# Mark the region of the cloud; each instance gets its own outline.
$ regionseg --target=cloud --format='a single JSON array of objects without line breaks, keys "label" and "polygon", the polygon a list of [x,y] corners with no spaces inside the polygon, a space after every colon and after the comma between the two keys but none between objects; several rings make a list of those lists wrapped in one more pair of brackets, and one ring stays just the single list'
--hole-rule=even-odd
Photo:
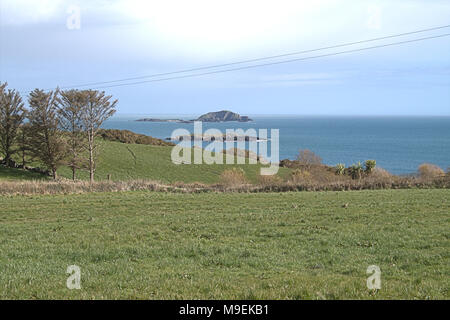
[{"label": "cloud", "polygon": [[189,0],[109,0],[0,0],[2,18],[0,22],[1,26],[26,26],[48,38],[57,39],[52,32],[66,31],[67,10],[72,4],[81,8],[81,35],[78,39],[84,43],[102,42],[102,47],[109,51],[120,51],[122,55],[143,60],[154,59],[161,61],[177,61],[183,64],[206,64],[248,59],[294,51],[306,50],[329,45],[366,39],[446,24],[450,13],[450,2],[417,0],[402,1],[380,0],[317,0],[313,1],[291,0]]},{"label": "cloud", "polygon": [[62,15],[64,11],[64,0],[41,0],[37,1],[29,0],[2,0],[0,3],[0,8],[1,18],[0,24],[5,25],[18,25],[42,23],[50,22],[55,19],[58,15]]}]

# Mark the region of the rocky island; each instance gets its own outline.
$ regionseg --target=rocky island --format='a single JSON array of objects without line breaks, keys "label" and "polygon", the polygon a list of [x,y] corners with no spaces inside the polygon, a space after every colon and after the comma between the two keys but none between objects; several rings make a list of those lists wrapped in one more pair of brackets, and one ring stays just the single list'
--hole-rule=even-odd
[{"label": "rocky island", "polygon": [[247,116],[242,116],[236,113],[226,110],[215,112],[210,112],[200,116],[199,118],[192,120],[170,119],[162,119],[146,118],[135,120],[142,122],[162,122],[183,123],[191,123],[195,121],[210,122],[227,122],[231,121],[246,122],[253,121]]},{"label": "rocky island", "polygon": [[196,121],[211,122],[225,122],[229,121],[248,122],[253,120],[248,117],[249,116],[241,116],[238,114],[230,111],[224,110],[223,111],[213,112],[208,113],[203,115],[199,117]]}]

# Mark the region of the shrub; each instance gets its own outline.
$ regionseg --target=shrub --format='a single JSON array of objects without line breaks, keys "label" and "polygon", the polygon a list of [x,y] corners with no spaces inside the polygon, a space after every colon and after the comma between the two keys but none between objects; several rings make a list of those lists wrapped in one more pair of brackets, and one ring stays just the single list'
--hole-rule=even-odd
[{"label": "shrub", "polygon": [[371,174],[376,167],[376,161],[374,160],[369,160],[365,161],[365,173],[370,174]]},{"label": "shrub", "polygon": [[320,165],[322,163],[322,159],[312,151],[305,149],[307,150],[301,150],[300,149],[299,154],[297,157],[297,161],[302,165],[309,167],[316,165]]},{"label": "shrub", "polygon": [[223,171],[220,177],[220,180],[221,184],[228,186],[238,186],[243,185],[248,183],[247,179],[246,179],[244,170],[240,168],[234,168]]},{"label": "shrub", "polygon": [[284,159],[280,161],[279,165],[282,167],[293,169],[304,169],[305,167],[305,165],[301,164],[298,160],[294,160]]},{"label": "shrub", "polygon": [[371,176],[382,179],[385,178],[390,178],[394,176],[386,170],[382,168],[376,168],[372,170]]},{"label": "shrub", "polygon": [[445,175],[444,171],[439,167],[437,165],[426,163],[420,165],[418,169],[420,177],[426,179],[439,177]]},{"label": "shrub", "polygon": [[368,175],[363,179],[359,181],[367,186],[374,188],[385,188],[396,184],[403,183],[409,184],[408,180],[412,182],[413,177],[403,178],[399,177],[391,174],[387,171],[381,168],[375,168],[370,175]]},{"label": "shrub", "polygon": [[292,171],[291,176],[291,180],[294,184],[307,183],[311,182],[313,177],[312,176],[310,172],[305,170],[300,169],[296,169]]},{"label": "shrub", "polygon": [[340,163],[335,166],[335,173],[338,175],[342,175],[340,176],[344,175],[345,171],[345,164]]}]

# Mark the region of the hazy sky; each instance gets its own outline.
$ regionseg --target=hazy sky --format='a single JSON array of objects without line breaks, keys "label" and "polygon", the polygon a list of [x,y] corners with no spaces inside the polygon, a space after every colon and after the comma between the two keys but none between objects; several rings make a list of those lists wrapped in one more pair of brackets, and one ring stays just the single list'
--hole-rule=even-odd
[{"label": "hazy sky", "polygon": [[[7,81],[11,87],[26,91],[38,87],[43,89],[149,75],[317,48],[450,24],[450,0],[307,0],[221,0],[173,0],[155,1],[133,0],[38,0],[0,0],[0,81]],[[206,76],[103,89],[119,99],[119,114],[197,114],[226,108],[244,114],[423,115],[450,115],[450,36],[421,42],[348,54]],[[288,58],[304,57],[448,33],[450,28],[436,31],[361,45],[306,54]]]}]

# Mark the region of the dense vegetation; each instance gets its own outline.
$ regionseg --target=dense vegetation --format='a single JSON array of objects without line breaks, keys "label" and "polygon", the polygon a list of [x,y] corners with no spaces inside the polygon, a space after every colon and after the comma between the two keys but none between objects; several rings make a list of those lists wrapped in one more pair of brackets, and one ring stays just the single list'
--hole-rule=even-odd
[{"label": "dense vegetation", "polygon": [[[377,191],[234,194],[180,194],[152,192],[94,193],[71,195],[0,197],[0,240],[2,251],[0,258],[0,299],[24,298],[29,299],[57,298],[108,299],[122,298],[141,299],[236,299],[386,299],[449,299],[450,274],[449,232],[450,190],[382,190]],[[368,265],[378,265],[381,269],[382,289],[372,293],[366,286]],[[81,290],[67,290],[66,285],[66,267],[75,264],[81,268]]]},{"label": "dense vegetation", "polygon": [[108,141],[113,141],[130,144],[143,144],[148,145],[169,146],[174,146],[173,143],[142,134],[138,134],[128,130],[106,129],[101,129],[97,132],[99,136]]}]

